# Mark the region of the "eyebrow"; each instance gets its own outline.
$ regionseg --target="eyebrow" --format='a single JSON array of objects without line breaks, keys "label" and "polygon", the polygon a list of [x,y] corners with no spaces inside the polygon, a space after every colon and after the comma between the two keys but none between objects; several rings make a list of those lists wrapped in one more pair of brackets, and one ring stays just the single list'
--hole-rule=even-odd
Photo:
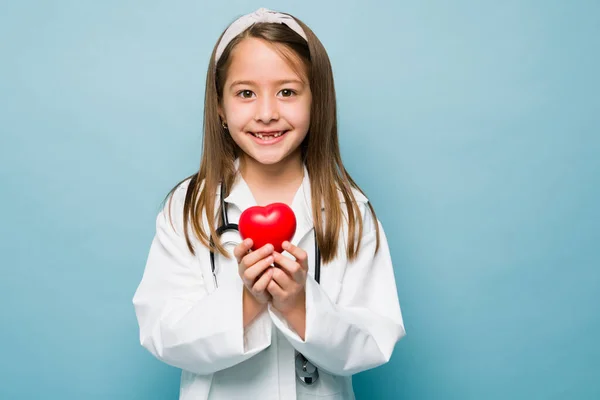
[{"label": "eyebrow", "polygon": [[[277,85],[281,85],[285,84],[294,83],[302,85],[304,85],[304,82],[300,80],[296,79],[282,79],[284,80],[279,80],[275,82]],[[255,85],[257,84],[253,81],[245,80],[239,80],[232,82],[231,87],[233,87],[239,85]]]}]

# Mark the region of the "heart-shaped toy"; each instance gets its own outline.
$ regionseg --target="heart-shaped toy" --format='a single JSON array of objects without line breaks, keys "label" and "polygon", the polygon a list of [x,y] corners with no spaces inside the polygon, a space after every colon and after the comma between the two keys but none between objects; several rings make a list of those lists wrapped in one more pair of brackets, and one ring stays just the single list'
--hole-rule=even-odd
[{"label": "heart-shaped toy", "polygon": [[274,246],[274,250],[280,253],[283,251],[282,244],[285,241],[291,241],[295,233],[296,227],[296,218],[291,208],[283,203],[273,203],[264,207],[258,206],[249,207],[241,214],[238,225],[240,234],[242,239],[251,238],[253,242],[252,250],[256,250],[269,243]]}]

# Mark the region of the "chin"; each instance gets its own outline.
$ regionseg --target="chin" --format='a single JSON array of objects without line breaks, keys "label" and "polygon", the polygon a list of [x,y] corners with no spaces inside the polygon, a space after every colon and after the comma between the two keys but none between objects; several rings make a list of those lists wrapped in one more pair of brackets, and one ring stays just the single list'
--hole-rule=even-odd
[{"label": "chin", "polygon": [[288,153],[280,150],[278,151],[271,151],[273,152],[265,151],[252,151],[245,153],[251,158],[255,161],[262,165],[266,165],[270,166],[272,165],[276,165],[294,156],[296,152]]},{"label": "chin", "polygon": [[257,156],[252,156],[253,159],[259,163],[263,165],[273,165],[277,164],[283,160],[284,160],[284,157],[280,156],[273,156],[255,155]]}]

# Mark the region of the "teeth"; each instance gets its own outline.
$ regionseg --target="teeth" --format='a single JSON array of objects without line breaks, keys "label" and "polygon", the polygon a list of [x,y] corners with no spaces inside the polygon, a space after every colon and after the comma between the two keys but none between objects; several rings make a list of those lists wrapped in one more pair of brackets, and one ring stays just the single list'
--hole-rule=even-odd
[{"label": "teeth", "polygon": [[266,141],[272,138],[277,138],[283,135],[283,132],[279,132],[272,135],[264,135],[259,133],[255,133],[254,136]]}]

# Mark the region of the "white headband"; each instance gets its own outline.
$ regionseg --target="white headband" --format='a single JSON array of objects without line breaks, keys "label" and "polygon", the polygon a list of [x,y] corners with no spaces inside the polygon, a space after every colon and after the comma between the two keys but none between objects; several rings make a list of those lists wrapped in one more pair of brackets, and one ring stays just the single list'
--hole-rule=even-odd
[{"label": "white headband", "polygon": [[227,29],[217,47],[215,58],[215,63],[218,61],[226,47],[233,39],[248,28],[256,23],[280,23],[286,25],[307,40],[306,34],[296,20],[288,15],[284,14],[264,8],[261,8],[250,14],[244,15],[232,23]]}]

